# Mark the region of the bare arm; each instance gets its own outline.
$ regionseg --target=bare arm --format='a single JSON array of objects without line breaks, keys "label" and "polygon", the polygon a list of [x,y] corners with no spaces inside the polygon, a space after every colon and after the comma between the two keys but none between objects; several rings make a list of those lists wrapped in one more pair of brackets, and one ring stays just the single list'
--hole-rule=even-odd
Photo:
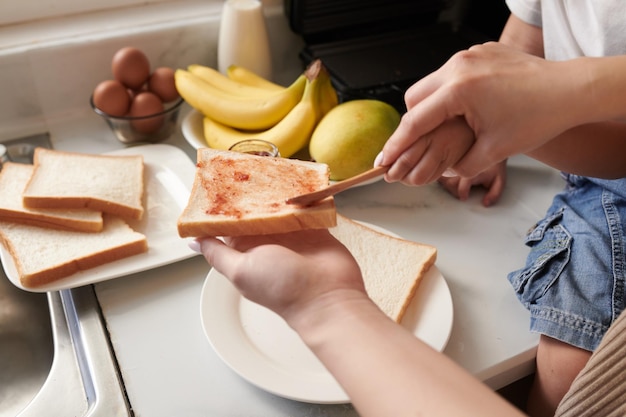
[{"label": "bare arm", "polygon": [[[623,121],[626,114],[626,77],[626,55],[597,58],[580,58],[561,62],[539,61],[535,71],[542,81],[536,85],[543,85],[544,93],[537,89],[523,99],[526,103],[525,108],[512,108],[511,116],[523,121],[527,126],[512,127],[507,137],[503,131],[500,139],[497,134],[470,150],[458,166],[459,171],[480,162],[493,149],[499,149],[509,156],[518,153],[525,153],[558,169],[577,174],[608,178],[618,178],[626,175],[626,157],[623,151],[626,147],[626,125]],[[507,127],[507,122],[498,123]]]},{"label": "bare arm", "polygon": [[522,414],[448,358],[421,342],[403,328],[382,315],[375,305],[361,294],[361,298],[328,300],[324,308],[319,308],[289,322],[292,326],[343,386],[362,417],[398,416],[448,416],[463,417],[486,416],[503,417],[521,416]]},{"label": "bare arm", "polygon": [[570,173],[598,178],[613,179],[626,177],[626,123],[615,121],[608,121],[583,125],[570,129],[536,150],[529,152],[528,155],[557,169]]},{"label": "bare arm", "polygon": [[[377,164],[392,166],[385,177],[389,181],[401,181],[416,185],[424,184],[432,179],[434,172],[439,175],[451,167],[467,180],[461,184],[451,183],[459,196],[466,195],[475,175],[515,154],[526,153],[556,168],[584,175],[612,178],[624,176],[620,137],[624,137],[618,120],[626,121],[626,56],[583,58],[560,62],[551,62],[538,58],[543,56],[542,31],[511,15],[498,44],[493,43],[477,46],[457,54],[438,70],[418,82],[407,91],[406,98],[408,109],[399,126],[385,146]],[[465,119],[467,132],[458,126],[454,131],[442,129],[451,120]],[[499,184],[487,178],[477,183]],[[489,202],[497,198],[496,191],[489,196]],[[504,44],[518,51],[507,49]]]},{"label": "bare arm", "polygon": [[426,345],[405,329],[388,318],[367,296],[358,266],[346,248],[333,238],[327,230],[318,230],[275,235],[226,239],[228,245],[211,238],[201,240],[201,250],[209,262],[233,282],[243,295],[281,315],[311,349],[344,388],[362,417],[402,416],[477,416],[512,417],[522,416],[520,412],[445,356]]},{"label": "bare arm", "polygon": [[[562,171],[588,176],[613,179],[626,176],[626,124],[611,120],[604,122],[596,122],[570,128],[539,148],[527,153],[532,157]],[[583,80],[587,79],[594,84],[588,87],[582,86],[581,92],[579,101],[589,101],[589,107],[599,111],[597,117],[589,113],[588,118],[599,120],[617,117],[626,112],[626,103],[621,102],[611,91],[618,92],[624,87],[621,82],[615,79],[622,70],[619,69],[620,64],[616,63],[614,68],[589,65],[589,76],[578,76]],[[543,56],[543,43],[540,29],[530,26],[511,15],[500,40],[501,42],[537,56]],[[569,105],[565,104],[562,109],[555,109],[555,111],[569,111]],[[592,81],[595,77],[599,81]]]},{"label": "bare arm", "polygon": [[[588,123],[596,123],[623,118],[626,114],[626,55],[600,58],[580,58],[561,62],[549,61],[513,50],[497,43],[488,43],[457,54],[440,69],[416,83],[407,93],[412,95],[415,106],[403,116],[402,122],[384,147],[382,161],[378,159],[379,164],[392,166],[386,175],[388,180],[399,180],[404,172],[424,155],[405,154],[407,144],[430,133],[448,118],[462,116],[477,138],[469,150],[454,168],[462,176],[470,177],[512,155],[534,151],[571,128]],[[596,146],[596,137],[592,137],[586,146],[589,150]],[[429,155],[430,159],[437,159],[436,155]]]},{"label": "bare arm", "polygon": [[544,57],[543,33],[541,28],[529,24],[516,17],[515,15],[510,15],[499,39],[499,43],[512,47],[520,51],[540,57]]}]

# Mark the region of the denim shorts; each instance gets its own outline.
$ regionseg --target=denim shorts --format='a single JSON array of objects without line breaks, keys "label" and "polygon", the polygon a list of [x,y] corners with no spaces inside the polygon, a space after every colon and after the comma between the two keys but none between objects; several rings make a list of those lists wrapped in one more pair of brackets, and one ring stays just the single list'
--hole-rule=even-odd
[{"label": "denim shorts", "polygon": [[531,313],[530,331],[540,333],[589,351],[595,350],[607,329],[625,307],[625,289],[626,199],[623,193],[614,193],[615,189],[626,190],[626,180],[608,181],[605,186],[601,180],[591,180],[585,177],[566,175],[567,185],[564,191],[556,195],[545,217],[528,232],[525,242],[530,251],[524,268],[510,273],[508,277],[519,299]]}]

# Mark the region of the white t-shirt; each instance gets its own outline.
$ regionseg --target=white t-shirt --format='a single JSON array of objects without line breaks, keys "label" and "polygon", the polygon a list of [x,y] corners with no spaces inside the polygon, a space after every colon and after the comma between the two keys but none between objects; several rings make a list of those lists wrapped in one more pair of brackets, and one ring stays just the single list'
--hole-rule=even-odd
[{"label": "white t-shirt", "polygon": [[542,27],[543,31],[545,58],[551,60],[565,60],[583,56],[593,57],[619,55],[626,54],[626,0],[505,0],[511,13],[523,21],[532,25]]}]

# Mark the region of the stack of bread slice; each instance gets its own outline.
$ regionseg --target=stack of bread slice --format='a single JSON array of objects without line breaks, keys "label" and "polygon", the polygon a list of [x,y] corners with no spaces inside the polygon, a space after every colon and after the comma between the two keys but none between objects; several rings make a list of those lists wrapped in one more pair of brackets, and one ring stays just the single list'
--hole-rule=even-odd
[{"label": "stack of bread slice", "polygon": [[24,287],[35,288],[69,276],[77,272],[147,251],[148,247],[146,236],[132,229],[128,221],[141,219],[143,215],[144,171],[143,157],[139,155],[95,155],[36,148],[32,165],[6,162],[0,172],[0,240],[13,260],[21,283]]}]

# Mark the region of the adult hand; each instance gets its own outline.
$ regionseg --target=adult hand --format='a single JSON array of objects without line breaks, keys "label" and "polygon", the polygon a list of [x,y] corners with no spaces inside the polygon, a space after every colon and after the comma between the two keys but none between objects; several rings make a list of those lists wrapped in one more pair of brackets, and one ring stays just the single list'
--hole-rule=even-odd
[{"label": "adult hand", "polygon": [[323,308],[324,303],[337,302],[339,298],[346,296],[367,298],[359,267],[349,251],[326,230],[322,229],[271,235],[225,238],[223,242],[215,238],[204,238],[198,240],[200,250],[210,264],[229,279],[241,293],[245,297],[272,310],[289,321],[300,315],[315,314],[314,309]]},{"label": "adult hand", "polygon": [[[552,62],[513,49],[498,43],[490,42],[456,54],[438,70],[414,84],[405,94],[407,109],[397,129],[384,146],[381,158],[377,159],[377,164],[391,166],[386,175],[387,181],[405,181],[409,172],[415,184],[426,183],[434,163],[425,161],[440,161],[436,171],[452,167],[462,177],[471,177],[512,155],[529,151],[541,145],[571,125],[576,112],[554,111],[576,102],[573,98],[580,92],[572,92],[560,63]],[[468,146],[468,133],[457,128],[453,131],[443,128],[451,121],[464,120],[476,140]],[[457,162],[447,156],[462,154]],[[450,146],[437,146],[437,142],[445,142]]]}]

